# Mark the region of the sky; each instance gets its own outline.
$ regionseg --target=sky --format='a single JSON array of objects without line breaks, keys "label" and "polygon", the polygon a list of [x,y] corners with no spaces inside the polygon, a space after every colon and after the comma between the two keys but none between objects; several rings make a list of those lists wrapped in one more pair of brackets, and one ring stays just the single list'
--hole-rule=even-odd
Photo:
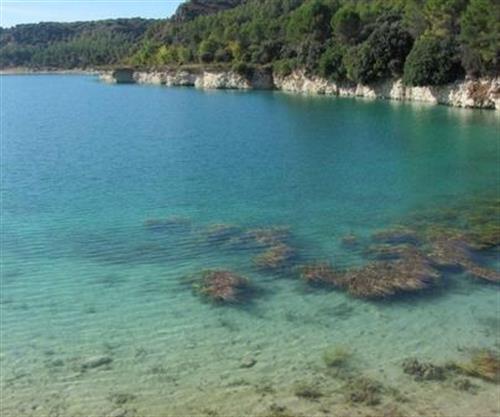
[{"label": "sky", "polygon": [[7,27],[22,23],[37,23],[43,21],[68,21],[91,20],[124,17],[164,18],[170,16],[183,0],[0,0],[0,26]]}]

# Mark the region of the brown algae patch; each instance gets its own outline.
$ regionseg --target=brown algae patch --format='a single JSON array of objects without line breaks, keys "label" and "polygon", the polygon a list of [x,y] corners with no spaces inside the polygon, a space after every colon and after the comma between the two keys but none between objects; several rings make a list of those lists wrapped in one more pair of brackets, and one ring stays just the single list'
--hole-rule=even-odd
[{"label": "brown algae patch", "polygon": [[326,264],[316,264],[302,267],[301,276],[307,282],[315,284],[320,283],[334,286],[345,290],[353,296],[373,299],[390,297],[403,292],[415,292],[428,288],[437,281],[440,275],[431,265],[426,257],[415,250],[408,250],[401,253],[399,258],[391,261],[373,261],[360,268],[354,268],[343,271],[336,271]]},{"label": "brown algae patch", "polygon": [[487,349],[481,349],[473,352],[469,360],[465,362],[459,362],[455,364],[458,371],[470,376],[479,378],[489,382],[500,383],[500,357],[497,353]]},{"label": "brown algae patch", "polygon": [[193,281],[193,288],[196,293],[213,302],[219,304],[236,304],[250,301],[254,292],[249,279],[227,270],[208,270],[202,272],[200,276]]},{"label": "brown algae patch", "polygon": [[264,252],[254,258],[254,262],[256,266],[260,269],[264,270],[277,271],[290,267],[293,263],[297,256],[295,249],[283,243],[279,243],[271,247]]}]

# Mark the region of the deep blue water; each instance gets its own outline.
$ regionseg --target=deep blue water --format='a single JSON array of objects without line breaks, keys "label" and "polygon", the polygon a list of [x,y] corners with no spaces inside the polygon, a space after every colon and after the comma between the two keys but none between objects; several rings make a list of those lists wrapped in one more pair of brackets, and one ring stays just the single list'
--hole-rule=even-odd
[{"label": "deep blue water", "polygon": [[[300,364],[320,363],[324,346],[340,343],[357,350],[362,369],[384,368],[390,381],[401,384],[401,375],[391,369],[391,359],[414,355],[444,359],[446,349],[492,345],[494,341],[478,323],[495,317],[496,288],[464,277],[447,293],[390,305],[373,304],[338,293],[309,291],[296,281],[254,270],[253,252],[220,250],[217,246],[201,243],[206,226],[223,223],[247,227],[289,226],[302,261],[325,259],[343,268],[360,261],[339,244],[342,236],[352,233],[363,238],[422,209],[445,206],[472,197],[495,194],[498,189],[499,116],[493,112],[389,102],[295,96],[270,92],[199,91],[195,89],[105,85],[87,76],[2,76],[2,357],[5,393],[4,410],[11,415],[55,415],[56,408],[66,415],[105,415],[117,407],[109,397],[115,390],[134,394],[123,407],[143,415],[202,412],[196,393],[202,380],[210,385],[203,402],[228,414],[235,401],[258,415],[268,406],[252,394],[227,384],[228,360],[235,364],[235,379],[247,378],[250,387],[267,379],[278,387],[273,401],[282,400],[293,408],[310,412],[308,401],[296,403],[279,394],[304,371]],[[266,292],[248,309],[214,307],[201,301],[182,282],[182,277],[212,267],[233,269],[252,277]],[[180,227],[163,233],[143,227],[146,219],[181,217],[190,222],[189,232]],[[111,354],[114,363],[110,369],[81,374],[75,371],[85,357]],[[257,364],[240,377],[239,359],[249,353],[259,357]],[[62,362],[54,368],[46,365],[54,356]],[[461,394],[457,393],[443,407],[452,407]],[[150,369],[166,369],[164,380]],[[61,388],[66,398],[50,395]],[[351,318],[335,317],[341,310]]]}]

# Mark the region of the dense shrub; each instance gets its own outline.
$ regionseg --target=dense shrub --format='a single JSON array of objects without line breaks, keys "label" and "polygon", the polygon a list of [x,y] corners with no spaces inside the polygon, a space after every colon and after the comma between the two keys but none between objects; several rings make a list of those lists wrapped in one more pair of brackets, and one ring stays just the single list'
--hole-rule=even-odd
[{"label": "dense shrub", "polygon": [[353,6],[348,4],[338,10],[331,20],[331,26],[333,33],[338,39],[341,42],[348,44],[355,44],[360,33],[362,26],[361,18]]},{"label": "dense shrub", "polygon": [[283,60],[275,61],[273,64],[273,71],[279,75],[283,76],[287,76],[291,74],[292,73],[296,66],[296,62],[292,59],[281,59]]},{"label": "dense shrub", "polygon": [[458,54],[458,46],[453,38],[438,36],[428,33],[419,38],[408,56],[404,68],[404,75],[403,80],[405,84],[417,86],[430,85],[438,85],[454,81],[463,75],[463,69],[460,63],[460,58]]},{"label": "dense shrub", "polygon": [[460,39],[462,42],[462,63],[467,72],[473,75],[479,75],[489,73],[499,74],[500,68],[500,2],[493,0],[471,0],[461,20],[461,30]]},{"label": "dense shrub", "polygon": [[355,82],[364,83],[374,82],[383,79],[398,76],[402,74],[405,60],[413,45],[413,40],[411,36],[402,25],[400,20],[391,18],[384,17],[384,21],[378,21],[376,27],[365,42],[351,50],[346,56],[345,64],[348,70],[349,78]]},{"label": "dense shrub", "polygon": [[341,81],[345,79],[347,74],[346,69],[343,62],[343,58],[345,53],[345,48],[338,44],[331,44],[325,51],[322,55],[319,61],[319,75],[325,78],[331,79],[335,81]]}]

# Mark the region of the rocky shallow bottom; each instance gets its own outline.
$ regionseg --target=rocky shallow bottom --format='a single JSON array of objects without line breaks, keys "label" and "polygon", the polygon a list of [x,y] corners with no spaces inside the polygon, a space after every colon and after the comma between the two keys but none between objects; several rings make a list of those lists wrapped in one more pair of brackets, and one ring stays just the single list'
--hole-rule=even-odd
[{"label": "rocky shallow bottom", "polygon": [[[199,266],[191,263],[170,271],[149,265],[124,268],[111,264],[105,267],[82,262],[55,266],[49,262],[36,272],[26,264],[6,271],[7,285],[52,273],[52,286],[21,298],[21,292],[2,301],[3,325],[10,337],[2,347],[2,415],[31,416],[241,416],[404,416],[481,417],[498,415],[498,384],[500,377],[498,334],[498,288],[494,281],[470,273],[470,261],[496,274],[494,257],[498,246],[498,200],[480,199],[455,206],[408,216],[400,222],[366,236],[338,236],[340,243],[365,263],[383,255],[387,262],[404,247],[423,251],[429,246],[438,260],[432,291],[420,287],[406,295],[397,291],[383,294],[381,300],[315,282],[304,278],[304,265],[318,265],[289,227],[245,227],[232,224],[199,225],[186,218],[146,219],[142,225],[144,233],[189,241],[190,250],[200,254]],[[249,260],[238,264],[241,276],[212,269],[198,275],[201,266],[223,266],[236,256]],[[456,244],[458,238],[471,249],[464,267],[463,252],[443,250],[443,240]],[[278,243],[291,248],[262,257]],[[248,293],[227,290],[247,288],[251,276],[255,291]],[[441,242],[437,256],[432,250],[432,243]],[[359,280],[374,278],[364,273]],[[358,272],[357,262],[351,268]]]}]

